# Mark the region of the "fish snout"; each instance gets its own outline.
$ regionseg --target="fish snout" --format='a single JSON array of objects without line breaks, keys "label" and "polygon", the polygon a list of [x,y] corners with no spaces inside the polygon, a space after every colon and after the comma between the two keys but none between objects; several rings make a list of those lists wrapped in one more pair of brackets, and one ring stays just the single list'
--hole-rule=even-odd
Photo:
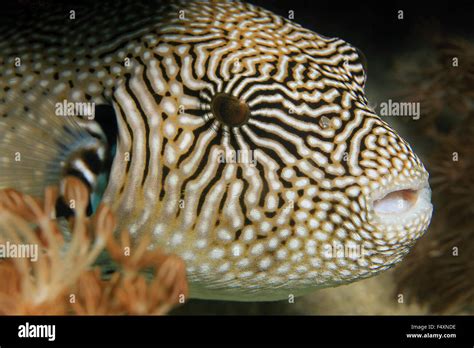
[{"label": "fish snout", "polygon": [[424,232],[428,226],[431,219],[433,208],[431,201],[431,190],[428,181],[428,176],[425,171],[422,174],[413,178],[406,178],[395,180],[388,184],[372,192],[369,198],[369,218],[379,231],[386,234],[385,239],[404,239],[407,237],[411,240],[419,238]]}]

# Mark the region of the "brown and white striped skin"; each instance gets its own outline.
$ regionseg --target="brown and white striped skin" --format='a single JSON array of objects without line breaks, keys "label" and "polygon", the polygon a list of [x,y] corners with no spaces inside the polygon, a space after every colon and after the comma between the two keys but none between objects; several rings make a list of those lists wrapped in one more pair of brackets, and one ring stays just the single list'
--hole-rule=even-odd
[{"label": "brown and white striped skin", "polygon": [[[66,24],[65,14],[50,17],[49,24],[1,34],[0,51],[4,63],[0,71],[0,99],[6,98],[2,112],[9,111],[8,95],[13,90],[24,95],[24,103],[40,103],[44,94],[53,101],[72,100],[113,104],[117,116],[119,129],[117,149],[104,199],[118,211],[120,228],[128,228],[135,237],[151,232],[155,243],[185,258],[193,297],[239,300],[272,300],[300,294],[319,288],[347,283],[374,275],[398,263],[427,228],[432,213],[425,169],[408,144],[370,109],[364,94],[365,73],[357,49],[340,39],[324,37],[263,9],[241,2],[169,2],[164,5],[132,1],[124,4],[100,3],[86,13],[77,12],[75,23]],[[409,212],[393,218],[376,215],[373,202],[392,192],[414,191],[417,197]],[[234,127],[232,112],[216,115],[212,104],[218,94],[232,96],[250,111],[248,120]],[[222,153],[230,150],[253,151],[257,165],[221,160]],[[363,247],[364,257],[336,257],[324,253],[328,246]],[[27,62],[19,72],[8,66],[17,55]]]}]

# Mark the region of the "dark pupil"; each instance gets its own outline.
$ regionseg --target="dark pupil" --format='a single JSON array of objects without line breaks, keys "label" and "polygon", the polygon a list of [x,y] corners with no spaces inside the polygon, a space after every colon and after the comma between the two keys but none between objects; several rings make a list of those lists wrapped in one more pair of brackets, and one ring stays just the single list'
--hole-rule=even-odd
[{"label": "dark pupil", "polygon": [[220,93],[215,96],[212,101],[211,107],[213,115],[221,122],[231,127],[236,127],[244,124],[248,121],[250,114],[250,109],[246,103],[231,95],[223,93]]}]

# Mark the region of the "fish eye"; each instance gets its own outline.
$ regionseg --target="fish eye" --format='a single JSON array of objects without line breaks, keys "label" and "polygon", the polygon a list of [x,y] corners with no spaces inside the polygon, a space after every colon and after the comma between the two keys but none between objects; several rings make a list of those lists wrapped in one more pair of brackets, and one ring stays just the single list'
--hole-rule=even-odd
[{"label": "fish eye", "polygon": [[219,93],[214,96],[211,102],[211,110],[214,116],[222,123],[230,127],[237,127],[247,123],[250,116],[250,109],[248,104],[236,97],[226,93]]}]

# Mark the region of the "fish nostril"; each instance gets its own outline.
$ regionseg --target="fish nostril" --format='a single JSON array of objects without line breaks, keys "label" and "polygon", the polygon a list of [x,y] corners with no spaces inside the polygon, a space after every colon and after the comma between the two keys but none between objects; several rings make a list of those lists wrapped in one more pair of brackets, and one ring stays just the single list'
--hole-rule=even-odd
[{"label": "fish nostril", "polygon": [[380,199],[374,201],[373,205],[374,211],[378,214],[398,214],[403,213],[407,211],[414,206],[418,198],[419,194],[419,190],[407,189],[403,189],[401,190],[397,190],[389,193]]}]

